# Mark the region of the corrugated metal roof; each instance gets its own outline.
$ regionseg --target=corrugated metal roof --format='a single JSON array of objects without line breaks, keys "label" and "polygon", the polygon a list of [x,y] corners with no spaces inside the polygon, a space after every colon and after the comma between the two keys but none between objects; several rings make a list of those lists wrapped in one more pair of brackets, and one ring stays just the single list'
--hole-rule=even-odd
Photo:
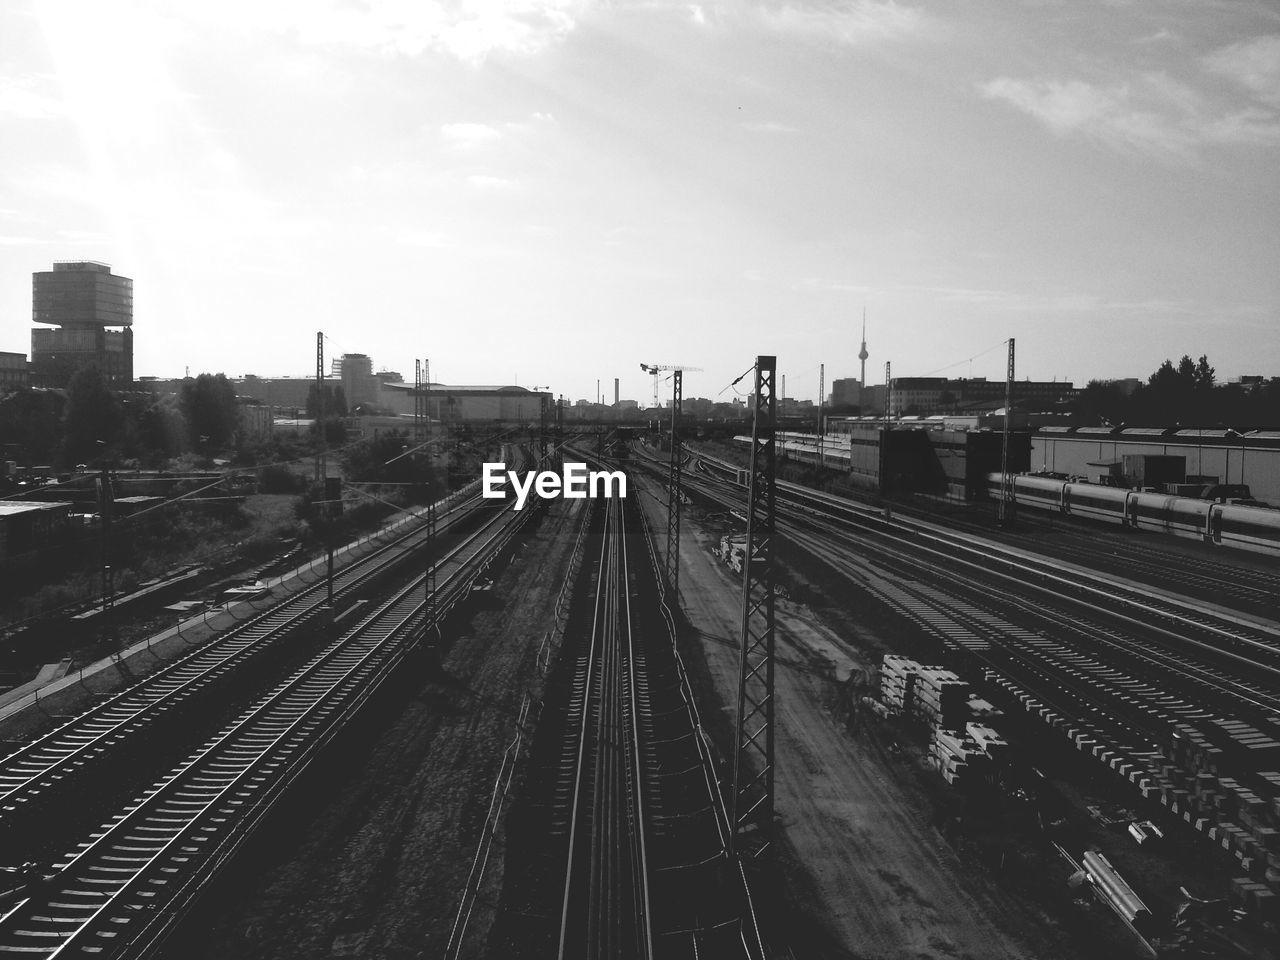
[{"label": "corrugated metal roof", "polygon": [[70,508],[74,504],[67,502],[13,501],[0,501],[0,517],[14,516],[24,513],[63,508]]},{"label": "corrugated metal roof", "polygon": [[[532,391],[527,388],[516,385],[449,385],[438,383],[429,383],[426,387],[429,392],[451,394],[476,393],[502,393],[526,396],[536,396],[542,394],[550,395],[550,391]],[[413,383],[383,383],[383,388],[411,391],[415,388]]]}]

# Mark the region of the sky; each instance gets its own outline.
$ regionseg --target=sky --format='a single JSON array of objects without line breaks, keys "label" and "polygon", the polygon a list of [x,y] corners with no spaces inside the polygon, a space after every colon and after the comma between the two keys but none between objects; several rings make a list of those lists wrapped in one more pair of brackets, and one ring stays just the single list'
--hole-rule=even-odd
[{"label": "sky", "polygon": [[429,358],[435,382],[543,386],[574,399],[613,394],[648,401],[654,385],[639,363],[686,365],[684,395],[731,399],[751,384],[729,385],[762,354],[776,354],[788,397],[817,399],[819,378],[854,377],[865,310],[869,379],[929,375],[1005,377],[1005,340],[1016,339],[1018,379],[1146,378],[1165,358],[1207,354],[1220,378],[1280,371],[1280,5],[1250,0],[708,0],[273,0],[8,1],[0,6],[0,350],[30,351],[31,274],[61,259],[99,259],[134,281],[135,375],[314,373],[316,331],[325,333],[326,354],[363,353],[412,381],[415,358]]}]

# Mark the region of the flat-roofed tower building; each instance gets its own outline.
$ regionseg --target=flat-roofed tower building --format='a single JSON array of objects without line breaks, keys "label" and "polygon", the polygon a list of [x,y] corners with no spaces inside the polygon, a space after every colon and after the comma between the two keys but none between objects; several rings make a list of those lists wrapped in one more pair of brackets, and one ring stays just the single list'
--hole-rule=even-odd
[{"label": "flat-roofed tower building", "polygon": [[35,386],[66,386],[77,370],[95,364],[106,381],[115,388],[129,387],[133,380],[133,292],[131,279],[112,274],[110,265],[92,261],[57,261],[52,270],[33,273],[33,322],[51,325],[56,329],[32,329],[31,379]]}]

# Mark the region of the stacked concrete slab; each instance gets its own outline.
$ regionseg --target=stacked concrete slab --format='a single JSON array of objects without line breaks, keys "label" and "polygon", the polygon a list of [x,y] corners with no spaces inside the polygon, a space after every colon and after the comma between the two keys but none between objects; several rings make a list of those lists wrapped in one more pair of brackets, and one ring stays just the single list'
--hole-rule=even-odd
[{"label": "stacked concrete slab", "polygon": [[919,670],[915,694],[914,713],[932,727],[950,731],[963,730],[965,724],[970,718],[968,708],[970,693],[969,685],[951,670],[935,667],[926,667]]},{"label": "stacked concrete slab", "polygon": [[[1082,752],[1091,755],[1133,785],[1144,798],[1156,802],[1200,832],[1232,858],[1243,875],[1236,882],[1243,891],[1236,900],[1265,919],[1280,921],[1280,762],[1272,770],[1257,770],[1257,765],[1273,762],[1279,737],[1244,722],[1203,715],[1174,724],[1170,737],[1157,752],[1117,740],[1099,725],[1064,716],[995,671],[983,671],[986,679],[1016,697],[1027,712],[1064,734]],[[1258,893],[1259,883],[1270,895]]]}]

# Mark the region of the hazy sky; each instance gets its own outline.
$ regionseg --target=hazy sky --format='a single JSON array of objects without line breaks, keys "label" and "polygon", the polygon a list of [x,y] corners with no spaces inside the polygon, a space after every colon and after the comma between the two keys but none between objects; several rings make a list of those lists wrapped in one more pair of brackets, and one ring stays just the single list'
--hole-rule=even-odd
[{"label": "hazy sky", "polygon": [[6,3],[0,6],[0,350],[29,351],[31,274],[58,259],[100,259],[135,281],[136,374],[170,376],[190,371],[304,375],[314,370],[314,331],[326,332],[329,352],[360,352],[412,379],[414,357],[427,357],[441,382],[546,385],[577,400],[620,375],[624,397],[652,396],[639,362],[687,363],[686,396],[715,396],[760,353],[777,353],[789,396],[817,397],[817,377],[856,376],[861,310],[868,311],[869,382],[881,382],[886,359],[896,375],[1004,375],[1003,339],[1017,337],[1020,378],[1146,377],[1164,358],[1206,352],[1221,377],[1280,370],[1280,5],[1246,0],[875,0],[672,3],[664,0],[262,0]]}]

